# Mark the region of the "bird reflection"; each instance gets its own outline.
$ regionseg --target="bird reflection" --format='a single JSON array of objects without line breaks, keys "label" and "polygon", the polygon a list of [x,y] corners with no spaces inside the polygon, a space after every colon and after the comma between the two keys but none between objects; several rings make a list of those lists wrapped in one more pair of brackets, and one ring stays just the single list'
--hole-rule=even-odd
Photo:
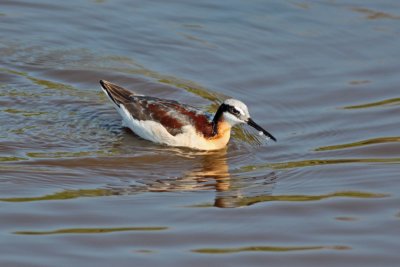
[{"label": "bird reflection", "polygon": [[227,159],[227,149],[209,152],[198,152],[192,155],[195,159],[195,166],[189,171],[180,176],[173,179],[159,180],[155,183],[147,184],[149,191],[165,192],[184,191],[215,190],[216,193],[213,206],[221,208],[231,208],[249,205],[253,204],[252,199],[271,194],[275,183],[276,177],[275,173],[260,174],[250,177],[248,172],[230,171]]}]

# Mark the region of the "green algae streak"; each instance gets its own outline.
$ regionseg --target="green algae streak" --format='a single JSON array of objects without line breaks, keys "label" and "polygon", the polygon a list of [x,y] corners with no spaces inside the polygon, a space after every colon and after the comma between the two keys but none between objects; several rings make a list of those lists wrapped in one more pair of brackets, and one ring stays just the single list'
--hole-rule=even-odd
[{"label": "green algae streak", "polygon": [[315,250],[328,249],[341,250],[351,249],[347,246],[307,246],[289,247],[267,246],[248,246],[250,247],[228,248],[209,248],[195,249],[190,251],[197,253],[210,254],[225,254],[229,253],[250,252],[286,252],[294,251]]},{"label": "green algae streak", "polygon": [[118,228],[75,228],[61,229],[50,231],[20,231],[14,232],[14,234],[23,235],[45,235],[66,234],[99,234],[115,232],[136,231],[157,231],[166,230],[169,228],[167,227],[120,227]]},{"label": "green algae streak", "polygon": [[320,147],[314,150],[317,151],[326,151],[337,150],[355,147],[361,147],[369,145],[380,144],[385,143],[400,142],[400,137],[395,136],[397,137],[384,137],[362,140],[357,142],[341,144],[329,146]]}]

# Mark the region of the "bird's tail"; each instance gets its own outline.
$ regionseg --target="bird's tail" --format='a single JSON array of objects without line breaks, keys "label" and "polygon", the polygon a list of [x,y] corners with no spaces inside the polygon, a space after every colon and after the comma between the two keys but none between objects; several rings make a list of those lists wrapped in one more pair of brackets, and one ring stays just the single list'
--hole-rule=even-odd
[{"label": "bird's tail", "polygon": [[131,96],[135,94],[134,93],[124,88],[104,80],[100,80],[100,83],[103,90],[110,99],[112,101],[113,101],[119,108],[121,103],[124,103],[129,101]]}]

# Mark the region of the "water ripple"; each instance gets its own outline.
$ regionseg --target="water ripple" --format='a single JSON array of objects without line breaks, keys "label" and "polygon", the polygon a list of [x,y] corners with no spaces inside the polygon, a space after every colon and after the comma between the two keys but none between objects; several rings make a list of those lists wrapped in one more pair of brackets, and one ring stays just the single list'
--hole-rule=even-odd
[{"label": "water ripple", "polygon": [[269,163],[257,165],[249,165],[241,167],[240,170],[243,172],[272,168],[273,169],[285,169],[298,168],[318,166],[329,165],[347,164],[368,163],[372,163],[395,164],[400,164],[400,158],[345,158],[343,159],[313,159],[297,161],[278,162],[274,163]]},{"label": "water ripple", "polygon": [[379,101],[373,102],[357,105],[347,106],[343,108],[345,109],[361,109],[378,107],[382,106],[395,105],[399,105],[400,103],[400,98],[389,98],[391,99],[387,99]]},{"label": "water ripple", "polygon": [[169,228],[167,227],[162,226],[160,227],[129,227],[107,228],[73,228],[61,229],[49,231],[18,231],[14,232],[14,234],[23,235],[46,235],[69,234],[100,234],[116,232],[137,231],[159,231],[166,230]]},{"label": "water ripple", "polygon": [[355,147],[359,147],[377,144],[388,143],[396,142],[400,142],[400,137],[395,136],[397,137],[382,137],[369,139],[356,142],[341,144],[336,145],[319,147],[314,150],[316,151],[326,151],[337,150]]},{"label": "water ripple", "polygon": [[251,252],[288,252],[294,251],[317,250],[327,249],[338,250],[347,250],[352,248],[348,246],[290,246],[285,247],[283,246],[248,246],[250,247],[228,248],[208,248],[194,249],[191,251],[196,253],[211,254],[224,254],[228,253]]},{"label": "water ripple", "polygon": [[[236,207],[250,206],[251,205],[264,202],[277,202],[275,201],[284,202],[299,202],[318,201],[331,198],[356,198],[363,199],[378,198],[382,198],[389,197],[389,194],[374,193],[355,191],[345,191],[341,192],[337,192],[328,194],[320,195],[264,195],[252,197],[241,197],[236,200]],[[210,204],[197,204],[189,207],[205,208],[215,206]]]}]

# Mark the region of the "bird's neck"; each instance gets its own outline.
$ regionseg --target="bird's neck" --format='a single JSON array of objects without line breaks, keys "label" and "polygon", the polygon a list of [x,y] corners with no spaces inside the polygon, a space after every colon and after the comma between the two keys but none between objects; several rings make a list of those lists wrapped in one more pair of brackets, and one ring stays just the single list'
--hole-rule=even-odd
[{"label": "bird's neck", "polygon": [[219,124],[224,122],[223,116],[223,112],[227,110],[227,106],[225,104],[221,104],[218,109],[214,116],[212,123],[212,127],[213,133],[214,136],[219,134]]},{"label": "bird's neck", "polygon": [[207,137],[207,142],[213,150],[214,149],[219,149],[225,147],[229,141],[230,137],[231,129],[231,124],[229,123],[224,119],[223,112],[226,111],[226,105],[222,104],[217,111],[211,123],[212,128],[212,132],[211,136]]},{"label": "bird's neck", "polygon": [[212,122],[212,126],[213,132],[212,137],[209,139],[212,141],[219,147],[224,147],[228,142],[230,138],[231,129],[232,125],[227,121],[225,119],[223,115],[223,113],[226,109],[225,110],[224,104],[222,104],[216,113]]},{"label": "bird's neck", "polygon": [[208,144],[214,149],[219,149],[225,147],[229,141],[231,132],[231,126],[227,121],[223,120],[219,120],[215,125],[216,125],[216,132],[212,137],[208,138],[207,139]]}]

